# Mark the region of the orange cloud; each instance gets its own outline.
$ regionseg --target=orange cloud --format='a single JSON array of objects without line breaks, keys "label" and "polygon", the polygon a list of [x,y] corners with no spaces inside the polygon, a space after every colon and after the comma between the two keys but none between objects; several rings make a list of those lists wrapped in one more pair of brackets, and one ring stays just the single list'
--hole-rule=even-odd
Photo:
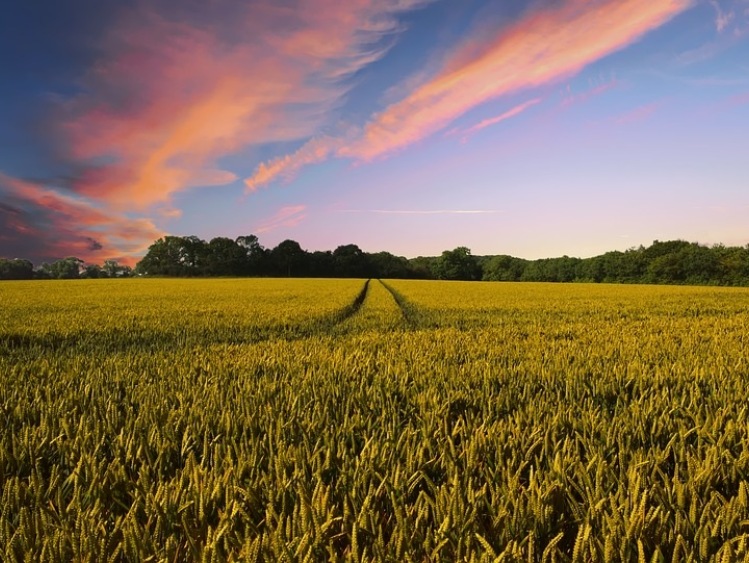
[{"label": "orange cloud", "polygon": [[[276,179],[293,177],[303,166],[323,161],[334,156],[366,161],[381,157],[418,141],[442,129],[456,118],[484,102],[523,90],[544,85],[574,75],[587,65],[632,43],[692,5],[693,0],[564,0],[552,8],[531,10],[521,20],[507,28],[496,30],[492,36],[476,33],[482,39],[463,42],[447,59],[440,72],[413,88],[402,100],[391,105],[372,119],[363,130],[342,140],[328,137],[313,139],[296,152],[261,164],[245,182],[248,193]],[[481,123],[465,132],[471,133],[519,114],[536,102],[516,107],[501,115]],[[618,82],[610,81],[580,95],[568,97],[562,104],[568,105],[613,88]]]},{"label": "orange cloud", "polygon": [[518,105],[503,113],[495,117],[485,119],[473,126],[462,131],[455,131],[462,135],[462,142],[466,142],[468,137],[485,128],[494,125],[518,115],[527,109],[541,102],[542,98],[534,98]]},{"label": "orange cloud", "polygon": [[245,179],[246,193],[254,191],[280,177],[287,179],[291,178],[302,167],[327,160],[331,156],[342,146],[342,140],[324,136],[310,140],[294,153],[280,157],[259,165],[251,178]]},{"label": "orange cloud", "polygon": [[124,264],[133,266],[151,243],[166,233],[156,227],[151,220],[144,218],[135,219],[103,209],[86,198],[65,194],[51,188],[0,173],[0,191],[6,204],[3,209],[4,225],[1,233],[9,248],[19,249],[22,256],[36,261],[57,259],[69,256],[75,256],[89,262],[101,263],[107,259],[116,259]]},{"label": "orange cloud", "polygon": [[414,143],[443,128],[457,117],[478,105],[501,96],[550,83],[574,75],[587,65],[634,42],[649,31],[662,25],[676,15],[691,6],[692,0],[565,0],[547,9],[529,11],[520,21],[503,30],[499,30],[492,40],[479,44],[470,39],[452,55],[439,73],[401,100],[374,117],[366,127],[360,140],[341,149],[339,154],[360,160],[372,160]]},{"label": "orange cloud", "polygon": [[296,205],[294,206],[288,206],[281,208],[278,212],[258,226],[253,231],[259,234],[271,231],[281,227],[292,227],[297,225],[306,218],[306,205]]},{"label": "orange cloud", "polygon": [[378,39],[399,29],[395,14],[423,5],[425,0],[354,0],[343,3],[332,0],[297,0],[293,6],[267,1],[247,4],[235,1],[233,17],[227,22],[225,4],[219,14],[202,14],[199,22],[186,17],[168,19],[151,9],[143,8],[115,26],[102,48],[103,54],[84,79],[85,93],[67,102],[62,109],[68,114],[62,132],[71,160],[86,167],[72,188],[88,197],[109,202],[120,209],[144,209],[154,204],[168,202],[175,193],[196,186],[229,184],[238,179],[232,172],[215,168],[218,159],[257,144],[298,139],[314,133],[328,111],[348,92],[345,78],[383,55],[386,49],[378,46]]}]

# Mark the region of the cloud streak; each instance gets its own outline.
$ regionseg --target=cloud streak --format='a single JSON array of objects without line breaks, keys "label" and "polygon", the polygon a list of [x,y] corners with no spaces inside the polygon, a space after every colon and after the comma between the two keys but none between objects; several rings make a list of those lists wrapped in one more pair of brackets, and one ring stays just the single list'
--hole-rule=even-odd
[{"label": "cloud streak", "polygon": [[579,103],[583,103],[606,92],[614,89],[620,86],[620,82],[615,79],[612,79],[601,83],[589,89],[579,93],[573,93],[569,87],[566,91],[563,99],[561,103],[562,107],[568,107]]},{"label": "cloud streak", "polygon": [[359,142],[346,148],[342,153],[358,160],[369,161],[408,146],[438,131],[467,111],[490,100],[523,90],[548,84],[576,74],[587,65],[629,45],[651,30],[660,26],[691,5],[691,0],[606,0],[595,2],[568,0],[547,9],[530,11],[516,23],[500,31],[485,44],[477,45],[471,40],[460,46],[445,64],[443,70],[404,99],[390,106],[371,120]]},{"label": "cloud streak", "polygon": [[326,136],[311,139],[294,153],[280,157],[259,165],[253,175],[245,180],[246,193],[251,193],[279,178],[289,180],[303,167],[324,161],[334,155],[339,148],[343,146],[343,139]]},{"label": "cloud streak", "polygon": [[534,98],[518,105],[503,113],[494,117],[485,119],[474,125],[458,133],[462,135],[462,141],[466,142],[469,137],[479,131],[487,127],[495,125],[522,113],[532,106],[539,104],[543,100],[540,98]]},{"label": "cloud streak", "polygon": [[313,133],[348,90],[347,77],[382,57],[386,50],[378,40],[399,30],[396,14],[425,4],[424,0],[356,0],[344,3],[327,0],[300,0],[282,4],[268,0],[249,4],[230,2],[235,16],[227,22],[225,2],[218,13],[201,13],[201,19],[143,7],[123,18],[102,45],[103,55],[83,79],[85,92],[64,103],[64,123],[61,134],[69,148],[69,158],[83,167],[72,188],[79,193],[109,202],[121,208],[145,209],[154,204],[168,202],[175,193],[197,186],[222,186],[236,181],[236,174],[216,167],[217,160],[250,146],[302,138]]},{"label": "cloud streak", "polygon": [[289,228],[296,226],[306,218],[306,205],[295,205],[283,207],[271,217],[264,221],[254,229],[255,233],[260,234],[284,227]]},{"label": "cloud streak", "polygon": [[625,125],[641,121],[647,119],[662,106],[662,102],[651,102],[653,103],[644,104],[633,109],[615,118],[613,121],[619,125]]},{"label": "cloud streak", "polygon": [[715,24],[717,33],[722,33],[729,25],[734,18],[734,12],[731,10],[724,10],[720,5],[717,0],[710,0],[710,4],[713,8],[715,12]]},{"label": "cloud streak", "polygon": [[430,210],[399,210],[377,209],[341,209],[337,212],[348,213],[368,213],[375,214],[398,215],[481,215],[500,214],[505,212],[501,210],[468,210],[452,209]]},{"label": "cloud streak", "polygon": [[[433,135],[467,112],[487,102],[522,91],[544,86],[575,75],[588,65],[637,41],[648,32],[661,26],[693,4],[692,0],[563,0],[550,7],[529,9],[518,21],[489,33],[469,33],[469,39],[459,44],[448,54],[440,70],[417,85],[401,99],[373,116],[362,128],[358,135],[338,144],[329,141],[323,146],[304,147],[297,153],[262,164],[246,182],[250,191],[279,178],[292,176],[303,166],[335,156],[365,162],[384,157]],[[478,124],[473,132],[514,116],[531,106],[520,105],[506,113]]]}]

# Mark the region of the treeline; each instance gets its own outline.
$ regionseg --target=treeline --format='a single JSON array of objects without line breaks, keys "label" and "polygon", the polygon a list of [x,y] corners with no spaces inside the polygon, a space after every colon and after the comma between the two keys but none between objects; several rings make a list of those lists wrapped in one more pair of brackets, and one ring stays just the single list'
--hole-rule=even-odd
[{"label": "treeline", "polygon": [[103,265],[92,264],[75,257],[67,257],[51,263],[43,263],[36,269],[31,261],[24,259],[10,259],[0,258],[0,280],[60,279],[107,278],[132,277],[134,273],[131,267],[119,264],[116,260],[106,260]]},{"label": "treeline", "polygon": [[134,270],[110,260],[99,266],[71,257],[35,268],[30,261],[0,259],[0,279],[128,277],[134,275],[181,277],[238,276],[392,278],[459,280],[629,283],[685,284],[698,285],[749,285],[749,247],[706,246],[679,240],[662,242],[655,240],[651,246],[612,252],[586,259],[567,257],[527,260],[506,255],[490,256],[474,256],[466,246],[446,251],[439,256],[408,259],[387,252],[367,253],[354,244],[342,245],[331,251],[305,251],[297,241],[285,240],[273,248],[264,248],[255,235],[234,238],[218,237],[207,242],[195,236],[166,236],[154,242]]},{"label": "treeline", "polygon": [[586,259],[567,257],[533,260],[525,260],[509,256],[482,257],[482,279],[496,281],[600,282],[605,283],[629,283],[749,286],[749,245],[742,247],[730,247],[722,245],[707,246],[679,240],[661,242],[655,240],[651,246],[634,248],[624,251],[614,251]]},{"label": "treeline", "polygon": [[242,276],[371,278],[375,277],[388,278],[431,277],[429,270],[418,271],[408,259],[395,256],[387,252],[365,253],[355,244],[341,245],[333,251],[306,252],[297,241],[285,240],[272,249],[264,248],[254,234],[234,239],[218,237],[207,242],[195,236],[182,237],[166,236],[153,243],[136,267],[136,272],[144,275],[188,277],[197,276]]},{"label": "treeline", "polygon": [[651,246],[611,252],[585,259],[568,257],[528,260],[505,255],[495,256],[474,256],[466,246],[444,251],[440,256],[409,259],[386,252],[366,253],[354,244],[340,246],[332,251],[306,252],[297,241],[285,240],[272,249],[263,248],[256,236],[250,235],[234,239],[219,237],[207,242],[195,236],[185,237],[168,236],[156,241],[136,268],[136,272],[147,275],[178,276],[257,276],[399,278],[458,280],[580,282],[749,285],[749,247],[706,246],[679,240],[662,242],[655,240]]}]

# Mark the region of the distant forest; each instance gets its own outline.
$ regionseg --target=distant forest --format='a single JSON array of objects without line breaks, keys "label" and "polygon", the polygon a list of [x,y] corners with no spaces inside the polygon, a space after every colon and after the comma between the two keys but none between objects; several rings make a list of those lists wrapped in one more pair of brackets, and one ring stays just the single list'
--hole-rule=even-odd
[{"label": "distant forest", "polygon": [[245,276],[364,278],[395,278],[461,280],[675,284],[749,286],[749,247],[707,246],[680,240],[662,242],[654,241],[650,246],[610,252],[590,258],[563,257],[531,260],[504,255],[474,256],[466,246],[444,251],[440,256],[408,259],[387,252],[367,253],[354,244],[340,246],[332,251],[305,251],[297,241],[285,240],[272,249],[263,247],[255,235],[235,238],[218,237],[207,242],[195,236],[166,236],[154,242],[134,270],[110,260],[100,266],[72,257],[36,267],[28,260],[0,258],[0,279],[51,279],[129,277],[134,275],[178,277]]}]

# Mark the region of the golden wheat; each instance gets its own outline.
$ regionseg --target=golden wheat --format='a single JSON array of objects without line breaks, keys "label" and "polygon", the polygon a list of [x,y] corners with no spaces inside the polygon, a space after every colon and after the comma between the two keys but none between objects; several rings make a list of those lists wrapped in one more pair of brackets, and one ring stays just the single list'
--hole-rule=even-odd
[{"label": "golden wheat", "polygon": [[341,280],[134,280],[11,282],[0,285],[0,487],[0,559],[8,561],[636,561],[745,561],[749,555],[749,429],[747,379],[749,368],[749,291],[738,289],[666,287]]}]

